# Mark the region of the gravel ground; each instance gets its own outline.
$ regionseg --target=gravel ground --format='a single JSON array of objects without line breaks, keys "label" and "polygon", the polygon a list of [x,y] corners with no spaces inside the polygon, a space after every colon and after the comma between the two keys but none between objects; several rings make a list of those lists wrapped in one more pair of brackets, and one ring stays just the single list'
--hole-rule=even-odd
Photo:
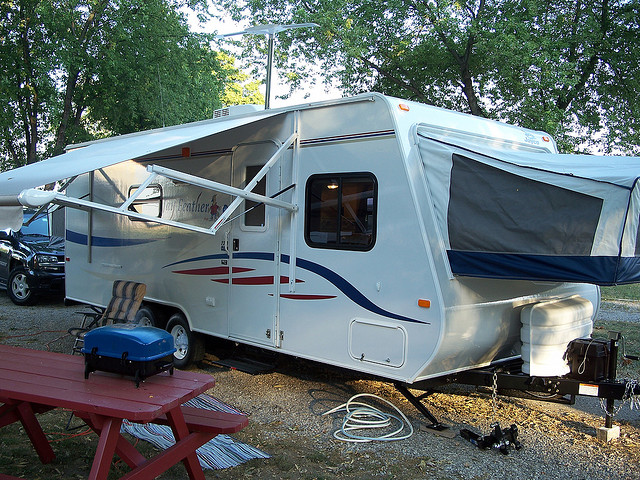
[{"label": "gravel ground", "polygon": [[[208,478],[374,478],[547,479],[640,479],[640,416],[626,404],[614,419],[622,433],[618,440],[605,444],[596,440],[596,429],[604,424],[599,400],[580,398],[574,407],[499,396],[495,418],[490,395],[473,389],[458,387],[428,397],[426,404],[431,411],[457,434],[463,427],[485,434],[494,418],[505,428],[512,424],[517,425],[523,448],[508,455],[478,449],[458,436],[450,438],[419,429],[425,423],[423,417],[388,384],[359,378],[294,359],[283,359],[274,372],[253,376],[239,371],[218,368],[205,361],[199,370],[209,372],[216,377],[217,385],[212,395],[250,414],[250,427],[239,434],[242,440],[264,449],[274,457],[269,460],[255,460],[241,467],[206,474]],[[31,348],[65,352],[71,351],[71,341],[65,330],[79,323],[78,306],[65,307],[61,302],[47,302],[31,307],[17,307],[0,291],[0,342]],[[344,444],[333,439],[332,434],[341,422],[341,415],[321,416],[328,410],[359,393],[373,393],[393,403],[408,417],[416,431],[410,439],[398,442],[359,444]],[[640,309],[637,305],[623,302],[604,303],[598,318],[610,320],[639,321]],[[301,449],[309,454],[287,467],[282,466],[286,448]],[[318,453],[325,455],[319,462]],[[209,353],[206,360],[214,359]]]}]

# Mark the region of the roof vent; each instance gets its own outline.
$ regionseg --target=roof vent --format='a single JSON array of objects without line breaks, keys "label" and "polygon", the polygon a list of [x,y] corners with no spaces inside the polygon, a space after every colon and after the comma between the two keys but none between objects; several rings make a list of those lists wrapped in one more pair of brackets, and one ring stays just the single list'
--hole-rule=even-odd
[{"label": "roof vent", "polygon": [[218,118],[230,116],[235,116],[249,113],[253,113],[264,109],[264,106],[252,104],[246,104],[244,105],[237,105],[215,110],[214,111],[213,118]]}]

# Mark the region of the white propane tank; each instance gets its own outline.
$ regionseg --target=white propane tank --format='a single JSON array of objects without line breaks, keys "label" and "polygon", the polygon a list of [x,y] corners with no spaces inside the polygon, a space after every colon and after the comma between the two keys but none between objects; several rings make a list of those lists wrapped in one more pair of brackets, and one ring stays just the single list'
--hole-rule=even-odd
[{"label": "white propane tank", "polygon": [[570,342],[574,339],[588,337],[592,333],[594,308],[590,301],[580,296],[574,296],[568,298],[541,302],[526,306],[521,313],[521,336],[522,346],[521,355],[524,362],[522,369],[524,373],[534,376],[561,376],[569,373],[570,369],[567,361],[563,357]]}]

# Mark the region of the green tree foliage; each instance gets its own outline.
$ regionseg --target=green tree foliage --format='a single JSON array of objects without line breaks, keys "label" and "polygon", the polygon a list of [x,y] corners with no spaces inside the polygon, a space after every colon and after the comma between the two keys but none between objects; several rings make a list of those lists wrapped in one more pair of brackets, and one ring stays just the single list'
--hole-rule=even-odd
[{"label": "green tree foliage", "polygon": [[0,81],[0,169],[34,162],[48,155],[61,153],[65,145],[98,137],[211,118],[214,109],[222,107],[222,98],[229,82],[238,74],[232,63],[210,48],[211,36],[191,33],[180,9],[187,6],[205,11],[206,0],[0,0],[0,67],[4,71]]},{"label": "green tree foliage", "polygon": [[249,75],[235,68],[235,58],[225,53],[220,53],[219,56],[223,69],[229,74],[227,76],[228,82],[221,100],[224,106],[251,104],[264,105],[265,101],[264,97],[259,90],[261,84],[261,80],[250,80]]},{"label": "green tree foliage", "polygon": [[[640,0],[524,0],[516,2],[509,0],[248,0],[241,2],[222,0],[223,8],[237,20],[249,20],[253,23],[291,23],[316,22],[319,28],[293,30],[279,37],[280,52],[277,60],[296,82],[307,74],[300,59],[319,64],[328,77],[337,81],[346,95],[372,90],[547,131],[558,138],[561,149],[569,152],[592,145],[603,151],[640,152],[640,103],[636,100],[640,85]],[[255,44],[256,39],[246,38],[245,42]]]}]

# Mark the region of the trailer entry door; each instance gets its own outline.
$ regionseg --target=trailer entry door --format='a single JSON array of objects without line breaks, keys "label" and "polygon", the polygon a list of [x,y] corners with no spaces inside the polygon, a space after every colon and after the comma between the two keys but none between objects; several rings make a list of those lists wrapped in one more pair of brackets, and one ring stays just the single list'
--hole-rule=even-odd
[{"label": "trailer entry door", "polygon": [[[232,223],[229,244],[231,266],[229,284],[229,329],[230,337],[270,345],[278,345],[277,300],[281,281],[288,283],[288,279],[284,279],[279,275],[278,228],[278,209],[246,199],[236,212]],[[260,170],[267,160],[272,157],[279,145],[274,142],[260,142],[240,145],[235,148],[232,159],[233,169],[233,186],[243,188]],[[269,196],[280,190],[280,166],[276,165],[253,189],[253,193]]]}]

